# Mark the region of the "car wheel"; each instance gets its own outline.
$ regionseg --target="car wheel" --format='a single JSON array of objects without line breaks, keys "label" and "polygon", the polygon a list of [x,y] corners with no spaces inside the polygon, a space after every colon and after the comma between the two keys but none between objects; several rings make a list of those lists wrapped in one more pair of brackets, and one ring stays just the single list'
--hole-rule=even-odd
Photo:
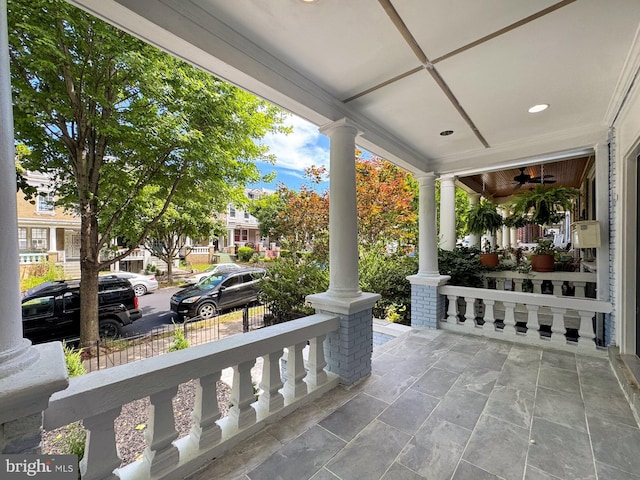
[{"label": "car wheel", "polygon": [[136,297],[140,297],[146,294],[147,292],[147,290],[145,286],[141,284],[138,284],[133,287],[134,292]]},{"label": "car wheel", "polygon": [[218,314],[218,310],[215,304],[208,302],[199,306],[197,310],[197,315],[201,317],[206,319],[214,317]]},{"label": "car wheel", "polygon": [[121,333],[121,328],[120,324],[117,320],[108,318],[110,319],[104,319],[99,322],[99,338],[106,338],[110,339],[119,337]]}]

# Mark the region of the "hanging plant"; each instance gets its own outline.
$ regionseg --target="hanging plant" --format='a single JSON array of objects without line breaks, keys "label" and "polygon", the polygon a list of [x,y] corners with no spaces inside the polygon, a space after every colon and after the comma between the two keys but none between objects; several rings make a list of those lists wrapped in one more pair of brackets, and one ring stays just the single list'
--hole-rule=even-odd
[{"label": "hanging plant", "polygon": [[561,222],[565,216],[565,212],[570,211],[573,205],[573,202],[580,194],[579,190],[574,188],[561,186],[549,187],[543,184],[536,186],[530,190],[522,192],[516,195],[510,205],[513,213],[505,221],[506,226],[519,227],[530,224],[546,226]]}]

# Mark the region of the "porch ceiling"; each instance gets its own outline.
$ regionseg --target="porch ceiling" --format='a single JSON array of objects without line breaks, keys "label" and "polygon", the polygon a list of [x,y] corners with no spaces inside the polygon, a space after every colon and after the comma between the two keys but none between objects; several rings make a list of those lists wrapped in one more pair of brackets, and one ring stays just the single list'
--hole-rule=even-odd
[{"label": "porch ceiling", "polygon": [[[584,149],[604,140],[640,62],[638,39],[640,4],[637,0],[539,0],[535,3],[528,0],[455,0],[444,2],[417,0],[319,0],[313,4],[299,0],[69,0],[140,37],[319,125],[348,116],[364,128],[359,145],[410,170],[443,172],[494,166],[521,161],[523,165],[551,152]],[[536,114],[526,112],[530,106],[542,103],[550,104],[549,110]],[[455,132],[447,137],[439,134],[448,130]],[[519,173],[505,172],[507,179]]]}]

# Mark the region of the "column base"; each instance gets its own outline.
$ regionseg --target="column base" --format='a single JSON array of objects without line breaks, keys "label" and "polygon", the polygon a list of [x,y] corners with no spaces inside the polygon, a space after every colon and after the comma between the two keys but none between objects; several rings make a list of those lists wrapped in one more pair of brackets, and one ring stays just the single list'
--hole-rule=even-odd
[{"label": "column base", "polygon": [[41,441],[42,413],[47,407],[51,396],[54,392],[68,388],[68,377],[66,365],[61,343],[55,342],[29,347],[37,358],[32,364],[7,377],[0,379],[0,453],[7,454],[38,453]]},{"label": "column base", "polygon": [[337,297],[328,292],[306,296],[306,301],[312,305],[318,313],[327,313],[339,315],[340,321],[340,326],[338,330],[328,334],[324,343],[325,357],[328,370],[339,375],[341,384],[348,386],[371,374],[371,362],[373,343],[372,310],[375,303],[382,297],[378,294],[364,292],[352,298]]},{"label": "column base", "polygon": [[439,275],[430,276],[424,275],[415,275],[407,277],[411,284],[411,326],[423,328],[438,328],[439,320],[445,317],[445,298],[438,293],[438,288],[447,283],[450,278],[449,276]]}]

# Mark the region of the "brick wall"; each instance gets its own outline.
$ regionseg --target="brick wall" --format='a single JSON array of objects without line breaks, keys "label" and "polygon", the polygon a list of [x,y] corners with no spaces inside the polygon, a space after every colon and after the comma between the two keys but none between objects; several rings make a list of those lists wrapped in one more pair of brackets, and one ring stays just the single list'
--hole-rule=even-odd
[{"label": "brick wall", "polygon": [[411,327],[424,327],[437,328],[439,320],[445,317],[445,297],[439,294],[437,286],[431,286],[416,284],[412,284],[411,295]]}]

